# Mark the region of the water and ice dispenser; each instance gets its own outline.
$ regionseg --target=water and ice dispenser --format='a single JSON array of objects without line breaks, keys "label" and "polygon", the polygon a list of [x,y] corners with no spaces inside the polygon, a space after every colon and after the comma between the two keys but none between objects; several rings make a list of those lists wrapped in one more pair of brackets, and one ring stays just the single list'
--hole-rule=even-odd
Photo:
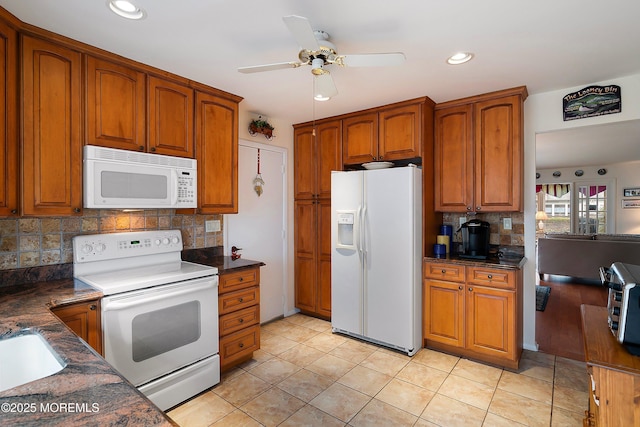
[{"label": "water and ice dispenser", "polygon": [[339,248],[356,250],[356,241],[355,243],[356,235],[356,211],[337,211],[337,216],[338,230],[336,247]]}]

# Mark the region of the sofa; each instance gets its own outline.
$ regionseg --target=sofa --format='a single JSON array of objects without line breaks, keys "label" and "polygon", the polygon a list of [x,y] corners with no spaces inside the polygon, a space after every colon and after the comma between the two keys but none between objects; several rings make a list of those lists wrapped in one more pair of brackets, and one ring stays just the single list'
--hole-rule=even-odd
[{"label": "sofa", "polygon": [[539,238],[537,244],[537,267],[541,280],[544,274],[568,276],[578,278],[599,280],[599,267],[610,267],[613,262],[622,262],[640,265],[640,235],[606,235],[547,234]]}]

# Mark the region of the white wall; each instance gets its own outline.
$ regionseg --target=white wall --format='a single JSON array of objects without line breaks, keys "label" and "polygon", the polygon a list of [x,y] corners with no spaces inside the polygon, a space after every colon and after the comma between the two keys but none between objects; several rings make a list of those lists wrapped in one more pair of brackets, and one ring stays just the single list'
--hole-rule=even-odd
[{"label": "white wall", "polygon": [[[524,152],[525,158],[524,172],[525,176],[525,255],[528,260],[524,269],[524,347],[533,350],[537,349],[537,344],[535,340],[535,286],[537,278],[535,271],[535,186],[536,182],[535,175],[535,145],[536,133],[552,131],[590,125],[640,119],[640,74],[635,74],[630,76],[611,79],[599,82],[589,82],[578,86],[532,95],[525,101],[525,148]],[[621,113],[564,122],[562,118],[562,98],[567,94],[592,85],[602,85],[615,84],[621,86],[622,98],[622,109]]]}]

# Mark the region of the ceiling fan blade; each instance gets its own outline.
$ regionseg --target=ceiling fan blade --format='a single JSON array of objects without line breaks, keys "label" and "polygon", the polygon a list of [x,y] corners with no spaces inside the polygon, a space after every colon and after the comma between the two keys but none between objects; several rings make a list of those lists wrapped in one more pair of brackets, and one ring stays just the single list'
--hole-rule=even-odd
[{"label": "ceiling fan blade", "polygon": [[238,70],[241,73],[251,73],[267,71],[282,69],[289,68],[296,68],[303,64],[297,62],[283,62],[279,63],[260,65],[255,66],[239,67]]},{"label": "ceiling fan blade", "polygon": [[357,54],[343,55],[339,56],[335,62],[339,63],[341,65],[352,67],[377,66],[394,66],[401,65],[405,60],[405,55],[401,52],[395,52],[393,53],[361,54]]},{"label": "ceiling fan blade", "polygon": [[328,73],[323,74],[314,76],[314,98],[317,100],[326,100],[338,94],[337,89],[334,82],[332,76]]},{"label": "ceiling fan blade", "polygon": [[307,18],[295,15],[283,16],[283,20],[299,45],[303,49],[314,51],[320,50],[319,49],[318,43],[311,26]]}]

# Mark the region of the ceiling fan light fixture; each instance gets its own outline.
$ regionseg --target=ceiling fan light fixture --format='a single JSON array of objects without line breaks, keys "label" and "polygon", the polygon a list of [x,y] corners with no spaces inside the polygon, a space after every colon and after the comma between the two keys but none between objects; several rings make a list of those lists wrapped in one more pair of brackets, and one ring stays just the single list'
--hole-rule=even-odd
[{"label": "ceiling fan light fixture", "polygon": [[108,0],[107,4],[110,10],[114,13],[122,17],[129,19],[136,20],[143,19],[146,15],[145,11],[137,6],[131,2],[127,0]]},{"label": "ceiling fan light fixture", "polygon": [[321,94],[317,94],[314,96],[314,100],[319,101],[327,101],[331,99],[332,98]]},{"label": "ceiling fan light fixture", "polygon": [[474,57],[473,53],[467,52],[460,52],[453,55],[447,59],[447,63],[451,65],[457,65],[465,63],[469,61]]},{"label": "ceiling fan light fixture", "polygon": [[314,58],[311,63],[312,69],[312,74],[316,75],[317,76],[322,75],[330,73],[329,72],[323,68],[323,67],[325,63],[324,59],[320,58]]}]

